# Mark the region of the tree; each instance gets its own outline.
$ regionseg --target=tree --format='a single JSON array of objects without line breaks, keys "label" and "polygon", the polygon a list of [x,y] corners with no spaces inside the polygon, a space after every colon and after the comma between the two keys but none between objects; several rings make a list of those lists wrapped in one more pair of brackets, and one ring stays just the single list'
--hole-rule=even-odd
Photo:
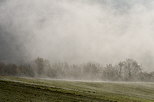
[{"label": "tree", "polygon": [[125,81],[130,80],[137,80],[139,73],[141,73],[142,72],[141,65],[138,64],[135,60],[131,59],[126,59],[126,61],[121,62],[118,64],[119,68],[118,66],[119,70],[118,73],[119,71],[119,75],[122,79],[123,80],[127,80]]},{"label": "tree", "polygon": [[103,72],[103,79],[108,80],[118,80],[118,69],[117,71],[116,66],[114,66],[111,64],[107,64],[104,69]]},{"label": "tree", "polygon": [[4,75],[5,73],[5,65],[6,67],[5,63],[1,62],[0,63],[0,75]]}]

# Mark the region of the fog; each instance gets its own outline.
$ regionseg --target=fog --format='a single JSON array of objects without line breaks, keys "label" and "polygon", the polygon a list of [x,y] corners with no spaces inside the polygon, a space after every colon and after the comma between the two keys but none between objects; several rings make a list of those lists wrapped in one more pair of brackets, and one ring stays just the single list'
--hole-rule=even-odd
[{"label": "fog", "polygon": [[153,46],[154,36],[154,0],[0,0],[0,60],[5,62],[18,63],[26,62],[35,58],[40,57],[48,59],[52,62],[56,62],[59,61],[63,62],[76,63],[97,62],[103,64],[112,63],[116,63],[127,58],[133,58],[143,65],[145,71],[154,71],[154,50]]}]

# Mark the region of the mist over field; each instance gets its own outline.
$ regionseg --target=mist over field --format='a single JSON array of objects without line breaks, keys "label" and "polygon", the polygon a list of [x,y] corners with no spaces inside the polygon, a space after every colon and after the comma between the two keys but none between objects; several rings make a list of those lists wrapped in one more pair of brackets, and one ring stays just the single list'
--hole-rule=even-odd
[{"label": "mist over field", "polygon": [[52,62],[56,62],[58,61],[72,63],[76,63],[97,62],[103,64],[116,63],[127,58],[133,58],[143,65],[144,70],[149,71],[154,71],[154,47],[153,49],[154,43],[154,1],[152,0],[0,0],[0,61],[12,63],[20,63],[27,62],[34,59],[38,57],[38,56],[43,58],[48,59]]}]

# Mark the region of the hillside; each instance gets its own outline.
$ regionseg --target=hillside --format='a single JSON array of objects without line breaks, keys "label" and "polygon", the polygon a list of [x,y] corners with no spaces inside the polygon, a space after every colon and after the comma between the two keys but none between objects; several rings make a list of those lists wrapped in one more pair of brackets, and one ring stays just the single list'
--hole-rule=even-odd
[{"label": "hillside", "polygon": [[23,78],[11,77],[0,77],[0,102],[154,102],[154,83],[128,82],[90,82],[74,81],[58,80],[54,80],[34,79]]}]

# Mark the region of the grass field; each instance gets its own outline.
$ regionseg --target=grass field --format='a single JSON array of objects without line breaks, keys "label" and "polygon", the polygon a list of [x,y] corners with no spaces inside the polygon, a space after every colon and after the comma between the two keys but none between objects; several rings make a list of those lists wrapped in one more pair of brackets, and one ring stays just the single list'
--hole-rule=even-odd
[{"label": "grass field", "polygon": [[6,77],[2,76],[4,77],[0,77],[0,102],[154,102],[154,83],[146,82],[148,83],[122,82],[88,82],[74,81],[54,80],[33,79],[24,78],[10,77]]}]

